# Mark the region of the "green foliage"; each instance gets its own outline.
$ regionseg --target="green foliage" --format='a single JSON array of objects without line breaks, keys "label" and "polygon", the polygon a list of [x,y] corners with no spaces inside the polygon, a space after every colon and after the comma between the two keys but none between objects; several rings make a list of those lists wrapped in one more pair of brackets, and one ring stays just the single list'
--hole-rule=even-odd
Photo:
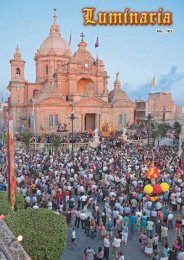
[{"label": "green foliage", "polygon": [[59,136],[55,136],[51,139],[53,140],[51,141],[56,150],[58,150],[58,149],[61,144],[61,140]]},{"label": "green foliage", "polygon": [[24,142],[27,147],[29,146],[30,142],[31,135],[30,132],[25,132],[21,134],[21,138],[23,142]]},{"label": "green foliage", "polygon": [[7,146],[8,143],[8,133],[6,132],[4,133],[3,134],[2,139]]},{"label": "green foliage", "polygon": [[[9,205],[8,198],[8,193],[5,191],[1,191],[0,194],[0,215],[3,214],[3,215],[7,215],[12,212],[12,207],[10,203]],[[16,196],[16,200],[15,209],[14,209],[15,211],[19,210],[24,209],[24,200],[23,196],[19,193],[17,193]]]},{"label": "green foliage", "polygon": [[163,137],[165,137],[167,132],[170,128],[170,126],[166,124],[159,124],[158,126],[159,134]]},{"label": "green foliage", "polygon": [[32,259],[46,260],[59,260],[61,255],[65,249],[66,243],[66,234],[67,230],[66,221],[64,217],[60,215],[58,215],[54,212],[47,209],[31,209],[21,210],[11,214],[6,218],[6,222],[15,236],[21,235],[23,236],[23,240],[22,244],[24,248]]},{"label": "green foliage", "polygon": [[155,141],[157,139],[159,135],[159,132],[160,131],[156,130],[152,132],[152,137]]},{"label": "green foliage", "polygon": [[181,131],[181,124],[179,122],[175,121],[173,125],[174,128],[176,132],[177,137],[179,137],[179,135]]}]

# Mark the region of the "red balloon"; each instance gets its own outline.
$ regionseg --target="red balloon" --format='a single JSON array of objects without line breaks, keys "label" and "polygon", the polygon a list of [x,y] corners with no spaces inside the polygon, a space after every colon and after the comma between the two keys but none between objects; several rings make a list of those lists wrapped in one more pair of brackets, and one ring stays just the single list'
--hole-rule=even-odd
[{"label": "red balloon", "polygon": [[162,193],[162,189],[160,185],[158,184],[154,184],[153,187],[153,192],[154,194],[158,194]]}]

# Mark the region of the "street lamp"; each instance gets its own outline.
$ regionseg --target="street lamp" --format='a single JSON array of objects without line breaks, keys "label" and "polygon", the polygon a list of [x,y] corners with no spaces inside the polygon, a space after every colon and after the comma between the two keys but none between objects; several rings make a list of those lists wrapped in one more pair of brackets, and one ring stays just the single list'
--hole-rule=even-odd
[{"label": "street lamp", "polygon": [[147,133],[148,137],[148,146],[150,143],[150,128],[151,124],[150,124],[152,120],[152,117],[151,112],[149,112],[147,117],[148,125],[148,129]]},{"label": "street lamp", "polygon": [[73,156],[74,147],[74,143],[73,136],[74,138],[73,134],[74,136],[74,130],[73,132],[74,128],[73,130],[74,126],[73,128],[74,120],[78,118],[74,115],[74,111],[72,109],[72,112],[70,116],[70,117],[67,118],[68,120],[69,118],[72,123],[72,154]]}]

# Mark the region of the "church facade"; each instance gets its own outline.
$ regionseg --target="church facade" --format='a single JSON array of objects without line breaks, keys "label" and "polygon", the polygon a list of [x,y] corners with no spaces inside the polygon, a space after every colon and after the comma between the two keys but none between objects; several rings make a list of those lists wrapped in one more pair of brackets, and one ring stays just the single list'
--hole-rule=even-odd
[{"label": "church facade", "polygon": [[11,66],[11,78],[8,88],[10,92],[11,107],[14,121],[14,128],[16,132],[23,127],[32,132],[41,133],[52,133],[57,131],[59,125],[66,124],[69,131],[71,131],[71,124],[69,118],[73,110],[77,118],[74,122],[74,130],[83,132],[90,128],[93,130],[96,128],[102,130],[103,124],[107,124],[114,130],[121,130],[126,126],[134,123],[135,103],[129,99],[125,92],[121,88],[121,83],[119,79],[119,73],[116,74],[113,90],[108,92],[108,76],[103,61],[93,57],[87,49],[87,45],[82,36],[76,52],[72,53],[68,45],[61,35],[56,15],[54,15],[54,20],[51,26],[49,35],[43,42],[35,54],[36,80],[33,84],[26,81],[24,76],[25,62],[22,58],[18,46],[13,58],[10,62]]}]

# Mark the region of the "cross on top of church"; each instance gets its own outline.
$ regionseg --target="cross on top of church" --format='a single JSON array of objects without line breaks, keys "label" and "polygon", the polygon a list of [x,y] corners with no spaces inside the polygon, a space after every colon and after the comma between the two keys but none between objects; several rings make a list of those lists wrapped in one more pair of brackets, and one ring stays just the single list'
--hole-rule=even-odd
[{"label": "cross on top of church", "polygon": [[85,36],[83,32],[80,34],[80,36],[82,40],[83,43],[84,39]]}]

